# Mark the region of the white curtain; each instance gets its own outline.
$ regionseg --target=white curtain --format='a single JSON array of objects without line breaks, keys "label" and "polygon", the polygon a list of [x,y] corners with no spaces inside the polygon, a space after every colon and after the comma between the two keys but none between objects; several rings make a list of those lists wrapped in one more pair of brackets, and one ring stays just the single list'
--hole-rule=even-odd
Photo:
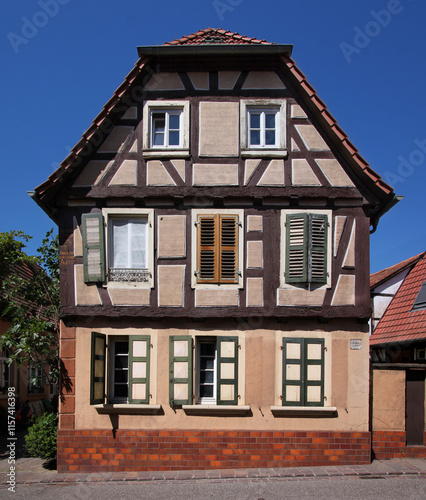
[{"label": "white curtain", "polygon": [[111,220],[110,229],[111,233],[110,258],[110,267],[114,268],[135,269],[145,269],[148,267],[147,262],[147,218],[128,219],[120,218],[115,218]]}]

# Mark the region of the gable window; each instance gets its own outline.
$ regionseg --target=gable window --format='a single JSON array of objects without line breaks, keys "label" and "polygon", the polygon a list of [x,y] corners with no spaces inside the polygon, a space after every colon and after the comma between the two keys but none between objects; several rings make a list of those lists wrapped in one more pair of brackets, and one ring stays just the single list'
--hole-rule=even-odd
[{"label": "gable window", "polygon": [[282,391],[282,406],[324,406],[324,339],[294,338],[283,338],[283,368]]},{"label": "gable window", "polygon": [[108,284],[129,284],[141,286],[153,286],[153,210],[137,209],[104,209],[102,213],[84,214],[82,220],[83,254],[84,278],[86,283],[95,282],[108,282]]},{"label": "gable window", "polygon": [[145,101],[143,111],[143,153],[145,157],[187,157],[189,154],[189,101],[160,101]]},{"label": "gable window", "polygon": [[182,132],[181,128],[182,114],[183,111],[179,109],[173,110],[156,110],[151,111],[151,147],[181,147],[182,139]]},{"label": "gable window", "polygon": [[[193,338],[189,336],[171,336],[170,341],[170,404],[175,405],[191,405],[195,399],[196,404],[231,405],[238,405],[238,337],[196,337],[195,342],[195,371],[193,367]],[[195,392],[193,389],[195,382]]]},{"label": "gable window", "polygon": [[277,147],[279,135],[279,110],[276,108],[265,109],[259,108],[248,108],[248,134],[247,141],[250,148],[256,147],[260,148]]},{"label": "gable window", "polygon": [[281,99],[252,99],[250,100],[242,100],[240,109],[241,141],[241,152],[242,156],[258,156],[285,157],[287,153],[286,149],[285,118],[285,100]]},{"label": "gable window", "polygon": [[193,284],[213,284],[217,285],[230,284],[241,285],[241,274],[240,269],[243,231],[241,222],[242,218],[240,211],[235,212],[231,211],[210,212],[206,209],[193,213],[195,232],[194,236],[195,244],[193,255],[194,277]]},{"label": "gable window", "polygon": [[[149,403],[150,338],[149,336],[137,335],[114,337],[92,331],[90,392],[90,404],[103,404],[106,399],[108,403]],[[109,388],[105,383],[109,379]],[[106,351],[109,350],[109,358]]]},{"label": "gable window", "polygon": [[282,217],[282,264],[284,283],[289,284],[307,284],[330,285],[330,259],[329,250],[330,231],[329,214],[321,211],[303,212],[284,211]]}]

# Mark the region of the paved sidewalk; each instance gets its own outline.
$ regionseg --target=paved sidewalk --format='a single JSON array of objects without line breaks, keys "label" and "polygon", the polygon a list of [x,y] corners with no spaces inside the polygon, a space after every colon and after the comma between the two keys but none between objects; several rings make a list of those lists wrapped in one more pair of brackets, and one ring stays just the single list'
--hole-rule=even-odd
[{"label": "paved sidewalk", "polygon": [[[93,483],[131,481],[135,482],[144,481],[160,481],[175,482],[199,480],[218,481],[235,480],[239,481],[302,478],[325,478],[349,476],[364,477],[399,476],[404,475],[426,476],[426,459],[397,459],[382,461],[376,461],[368,465],[340,466],[296,467],[257,469],[207,470],[182,471],[130,472],[82,473],[61,473],[43,468],[43,460],[32,458],[18,458],[16,462],[16,475],[15,479],[17,484],[78,483]],[[10,466],[4,458],[0,463],[0,484],[5,486],[8,478],[6,474]]]}]

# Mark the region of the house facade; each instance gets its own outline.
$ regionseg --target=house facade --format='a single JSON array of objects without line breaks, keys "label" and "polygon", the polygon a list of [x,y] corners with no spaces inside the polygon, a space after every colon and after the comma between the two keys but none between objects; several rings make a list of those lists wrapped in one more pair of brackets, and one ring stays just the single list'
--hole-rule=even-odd
[{"label": "house facade", "polygon": [[147,470],[367,463],[370,459],[371,439],[369,428],[369,235],[383,213],[397,202],[394,192],[364,161],[291,58],[292,46],[273,44],[221,30],[207,29],[164,45],[138,47],[139,60],[79,142],[54,174],[33,192],[34,200],[60,225],[62,309],[61,356],[70,391],[61,405],[58,438],[58,471]]},{"label": "house facade", "polygon": [[426,356],[426,256],[424,251],[420,254],[372,275],[371,286],[373,305],[372,334],[370,338],[372,369],[372,445],[374,456],[380,459],[403,457],[426,457],[425,392]]}]

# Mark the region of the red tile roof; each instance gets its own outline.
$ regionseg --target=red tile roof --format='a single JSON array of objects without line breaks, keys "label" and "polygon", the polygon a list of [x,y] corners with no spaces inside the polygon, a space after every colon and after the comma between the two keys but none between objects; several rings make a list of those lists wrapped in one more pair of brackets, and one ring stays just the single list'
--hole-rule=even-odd
[{"label": "red tile roof", "polygon": [[375,273],[371,274],[370,279],[370,288],[373,288],[379,285],[391,277],[395,276],[415,263],[426,254],[422,253],[415,256],[405,260],[399,263],[382,270]]},{"label": "red tile roof", "polygon": [[207,28],[208,29],[200,30],[196,33],[165,43],[164,45],[184,45],[229,44],[265,44],[272,45],[265,40],[259,40],[255,38],[243,36],[223,29]]},{"label": "red tile roof", "polygon": [[426,309],[420,310],[412,310],[413,304],[424,281],[426,281],[426,252],[421,255],[419,259],[407,276],[392,300],[370,339],[370,345],[378,345],[390,343],[420,340],[426,339]]}]

